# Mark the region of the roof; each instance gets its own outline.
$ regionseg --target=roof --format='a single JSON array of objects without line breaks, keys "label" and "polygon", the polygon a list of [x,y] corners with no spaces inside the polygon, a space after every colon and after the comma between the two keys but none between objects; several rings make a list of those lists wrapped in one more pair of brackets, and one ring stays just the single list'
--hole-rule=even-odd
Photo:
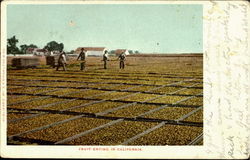
[{"label": "roof", "polygon": [[45,49],[36,49],[37,52],[47,52],[47,50]]},{"label": "roof", "polygon": [[117,49],[116,51],[115,49],[115,54],[120,54],[124,52],[126,52],[127,49]]},{"label": "roof", "polygon": [[34,48],[29,48],[26,50],[30,52],[34,51]]},{"label": "roof", "polygon": [[105,49],[105,47],[78,47],[75,51],[75,52],[79,53],[77,52],[81,52],[81,49],[84,48],[85,51],[104,51]]},{"label": "roof", "polygon": [[47,50],[46,49],[32,48],[28,48],[27,51],[30,52],[36,51],[37,52],[47,52]]}]

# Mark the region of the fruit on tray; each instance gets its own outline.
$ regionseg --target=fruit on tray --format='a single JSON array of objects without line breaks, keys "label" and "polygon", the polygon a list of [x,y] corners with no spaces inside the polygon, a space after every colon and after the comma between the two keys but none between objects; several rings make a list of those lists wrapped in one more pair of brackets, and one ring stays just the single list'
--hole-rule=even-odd
[{"label": "fruit on tray", "polygon": [[106,116],[115,117],[130,117],[128,118],[136,117],[143,113],[147,112],[160,106],[151,105],[139,104],[134,104],[136,105],[129,106],[119,110],[113,112],[106,115]]},{"label": "fruit on tray", "polygon": [[100,102],[102,103],[98,103],[90,105],[75,109],[71,110],[70,111],[82,113],[95,113],[102,112],[108,109],[114,108],[119,106],[124,105],[124,103],[112,102]]},{"label": "fruit on tray", "polygon": [[[114,121],[118,118],[126,118],[125,120],[105,128],[97,129],[81,137],[66,143],[76,145],[120,145],[125,141],[159,124],[159,122],[153,122],[145,121],[150,119],[175,120],[189,113],[195,109],[188,105],[198,106],[203,104],[203,97],[201,96],[192,98],[179,103],[179,105],[164,108],[153,112],[149,112],[166,104],[172,104],[203,91],[203,88],[184,88],[199,82],[195,87],[203,87],[203,74],[202,59],[193,64],[193,58],[180,58],[149,57],[149,59],[142,57],[128,57],[128,61],[124,70],[119,70],[117,62],[111,61],[107,70],[100,69],[103,65],[95,60],[98,57],[88,57],[87,67],[83,72],[79,70],[79,64],[75,66],[69,66],[66,72],[58,72],[51,68],[45,68],[17,70],[7,70],[7,89],[8,93],[7,100],[7,117],[8,121],[7,128],[8,136],[15,134],[20,133],[48,125],[52,125],[56,122],[68,119],[77,116],[82,115],[83,117],[34,132],[21,135],[16,141],[8,141],[8,143],[29,144],[31,140],[38,144],[51,144],[64,139]],[[184,145],[188,144],[195,138],[202,133],[203,127],[176,125],[171,125],[167,124],[132,141],[127,145]],[[203,110],[199,110],[182,121],[191,122],[203,122]],[[46,92],[44,96],[27,96],[23,94],[36,94]],[[150,91],[156,94],[148,93],[141,93],[133,94],[136,92]],[[157,98],[143,104],[139,103],[152,98]],[[161,96],[158,94],[169,94],[175,92],[176,95],[167,95]],[[124,89],[129,89],[134,92],[118,91]],[[154,90],[153,89],[164,85],[171,85]],[[11,93],[19,93],[22,95],[11,95]],[[85,87],[90,89],[75,88],[73,87]],[[142,119],[135,119],[142,114]],[[197,79],[189,82],[184,82],[195,78]],[[94,113],[98,113],[102,116],[95,116]],[[184,94],[189,96],[178,96],[179,94]],[[56,94],[63,97],[55,98]],[[202,144],[203,140],[197,144]],[[84,100],[80,98],[89,98]],[[19,142],[20,139],[25,142]]]},{"label": "fruit on tray", "polygon": [[196,95],[202,93],[203,89],[186,89],[184,90],[183,90],[179,92],[175,93],[178,94],[191,95]]},{"label": "fruit on tray", "polygon": [[123,121],[118,123],[117,123],[108,127],[104,128],[83,136],[67,143],[65,144],[84,145],[118,145],[120,144],[127,139],[132,137],[142,132],[147,129],[151,128],[156,123],[144,122],[143,122]]},{"label": "fruit on tray", "polygon": [[65,123],[54,126],[46,129],[31,133],[23,135],[22,137],[25,138],[35,139],[37,140],[50,141],[54,143],[58,141],[75,135],[90,129],[97,127],[106,123],[110,122],[110,120],[97,119],[93,118],[86,118],[82,117],[74,120],[69,121]]},{"label": "fruit on tray", "polygon": [[203,122],[203,110],[200,110],[194,113],[194,114],[190,116],[185,119],[184,120],[184,121],[195,122]]},{"label": "fruit on tray", "polygon": [[152,113],[145,116],[143,117],[147,118],[160,119],[171,120],[175,120],[185,115],[193,110],[194,110],[194,108],[190,108],[176,107],[167,107],[165,108],[160,110]]},{"label": "fruit on tray", "polygon": [[187,105],[191,105],[202,106],[203,104],[203,97],[196,97],[192,98],[186,101],[180,103],[180,104]]},{"label": "fruit on tray", "polygon": [[131,145],[187,145],[195,138],[202,133],[202,127],[196,127],[173,125],[166,125],[164,126],[159,128],[141,137],[130,143],[128,144]]},{"label": "fruit on tray", "polygon": [[156,103],[161,103],[172,104],[177,102],[187,97],[181,96],[164,96],[162,97],[161,97],[157,99],[151,101],[149,102]]},{"label": "fruit on tray", "polygon": [[42,115],[27,119],[26,119],[19,121],[11,123],[8,123],[7,128],[7,134],[8,136],[12,135],[26,131],[39,127],[53,123],[57,121],[63,120],[69,118],[73,116],[71,115],[53,114],[44,114],[46,115]]}]

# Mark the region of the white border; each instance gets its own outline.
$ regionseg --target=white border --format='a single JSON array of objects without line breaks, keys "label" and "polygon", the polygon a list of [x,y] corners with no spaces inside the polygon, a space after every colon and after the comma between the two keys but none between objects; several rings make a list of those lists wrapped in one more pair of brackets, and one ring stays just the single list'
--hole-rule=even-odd
[{"label": "white border", "polygon": [[[249,85],[250,80],[249,72],[250,64],[248,40],[250,32],[247,33],[247,38],[237,46],[235,37],[245,37],[238,32],[246,32],[240,24],[244,18],[249,19],[249,3],[246,1],[175,1],[168,2],[164,1],[4,1],[1,5],[1,84],[1,156],[15,158],[28,158],[32,157],[43,158],[134,158],[153,158],[157,159],[176,158],[219,158],[228,159],[240,158],[244,159],[249,157],[249,128],[250,124],[249,115]],[[29,4],[31,3],[40,4],[111,4],[203,4],[203,31],[204,67],[204,146],[197,147],[191,146],[140,146],[144,150],[139,152],[111,151],[102,151],[98,152],[94,151],[79,151],[79,146],[6,146],[6,117],[2,116],[6,111],[6,54],[6,4]],[[225,40],[226,30],[230,31],[230,41]],[[236,8],[232,7],[228,14],[228,3],[234,4]],[[235,74],[241,75],[240,80],[234,77]],[[238,12],[238,10],[242,10],[243,6],[247,6],[243,12]],[[229,23],[220,20],[221,18],[226,19]],[[245,25],[249,28],[249,21]],[[108,146],[100,146],[104,148]],[[235,65],[238,65],[236,70]]]}]

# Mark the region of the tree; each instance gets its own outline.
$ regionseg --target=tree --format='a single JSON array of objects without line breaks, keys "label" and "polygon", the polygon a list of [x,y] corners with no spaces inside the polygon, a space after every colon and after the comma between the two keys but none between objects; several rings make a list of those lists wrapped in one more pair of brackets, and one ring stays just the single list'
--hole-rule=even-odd
[{"label": "tree", "polygon": [[47,44],[44,48],[45,49],[46,49],[51,52],[52,51],[61,51],[59,52],[63,51],[64,46],[63,43],[57,43],[56,41],[52,41],[48,43]]},{"label": "tree", "polygon": [[129,54],[133,54],[133,50],[128,50]]},{"label": "tree", "polygon": [[38,48],[36,45],[32,44],[31,45],[30,43],[29,48]]},{"label": "tree", "polygon": [[72,50],[67,54],[74,54],[74,52],[76,51]]},{"label": "tree", "polygon": [[20,48],[20,52],[23,54],[25,54],[27,49],[29,48],[28,45],[24,44],[25,45],[21,45]]},{"label": "tree", "polygon": [[133,53],[138,54],[139,54],[139,51],[137,50]]},{"label": "tree", "polygon": [[115,54],[115,50],[110,50],[109,53],[110,54],[112,55]]},{"label": "tree", "polygon": [[14,56],[19,53],[19,50],[17,46],[16,46],[18,42],[18,38],[17,40],[15,36],[12,37],[8,39],[7,40],[7,54],[13,54]]}]

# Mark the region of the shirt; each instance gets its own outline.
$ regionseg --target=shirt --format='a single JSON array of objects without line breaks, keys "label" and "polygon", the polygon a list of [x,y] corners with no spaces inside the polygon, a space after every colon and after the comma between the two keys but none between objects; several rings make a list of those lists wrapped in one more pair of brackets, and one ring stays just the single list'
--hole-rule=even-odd
[{"label": "shirt", "polygon": [[121,54],[119,57],[120,60],[123,61],[127,58],[126,57],[125,54]]},{"label": "shirt", "polygon": [[109,55],[105,54],[103,56],[103,61],[107,61],[108,60],[108,56]]},{"label": "shirt", "polygon": [[85,56],[86,53],[85,52],[81,52],[78,57],[77,60],[80,58],[81,60],[85,60],[86,54]]},{"label": "shirt", "polygon": [[58,61],[62,63],[66,63],[66,58],[65,54],[60,54]]}]

